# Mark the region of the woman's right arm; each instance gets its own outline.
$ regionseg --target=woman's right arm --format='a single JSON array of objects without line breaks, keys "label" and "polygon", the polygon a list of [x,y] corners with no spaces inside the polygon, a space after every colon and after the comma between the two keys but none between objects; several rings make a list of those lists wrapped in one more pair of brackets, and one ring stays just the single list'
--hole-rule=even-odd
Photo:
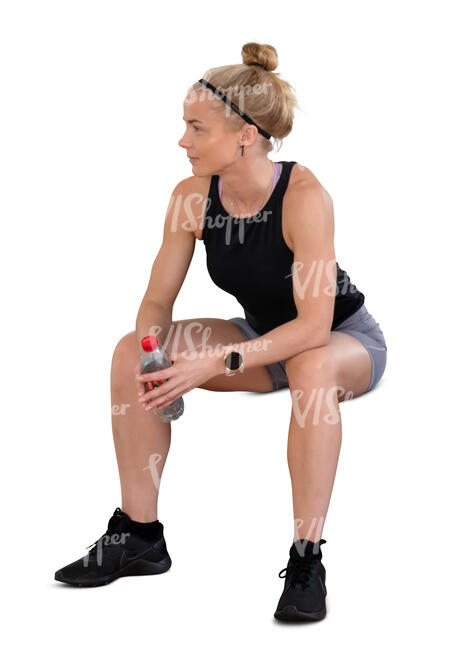
[{"label": "woman's right arm", "polygon": [[[200,182],[196,177],[190,177],[181,181],[172,192],[165,220],[162,244],[153,264],[148,286],[139,308],[136,321],[136,331],[139,344],[144,336],[153,335],[158,337],[162,346],[165,338],[169,336],[169,331],[172,321],[172,311],[175,300],[182,286],[193,256],[196,240],[193,230],[192,216],[188,220],[185,208],[187,195],[198,192]],[[199,217],[202,201],[193,201],[191,207]],[[190,224],[190,227],[182,227],[182,224]]]}]

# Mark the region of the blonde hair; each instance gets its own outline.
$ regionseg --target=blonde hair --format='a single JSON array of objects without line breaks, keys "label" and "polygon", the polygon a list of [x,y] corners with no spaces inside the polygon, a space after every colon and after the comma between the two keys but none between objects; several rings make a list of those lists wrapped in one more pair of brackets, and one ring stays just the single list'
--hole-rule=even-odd
[{"label": "blonde hair", "polygon": [[[288,82],[280,78],[279,73],[272,72],[278,67],[277,49],[270,45],[251,42],[244,45],[241,52],[243,63],[210,68],[203,77],[223,93],[272,137],[280,149],[283,140],[292,130],[295,108],[299,107],[293,88]],[[227,112],[231,129],[238,132],[246,122],[220,99],[212,103],[216,110]],[[273,150],[273,143],[258,133],[258,137],[263,141],[263,150],[268,153]],[[191,86],[191,90],[197,91],[206,90],[202,83],[196,82]],[[254,66],[250,63],[258,63],[266,67]]]}]

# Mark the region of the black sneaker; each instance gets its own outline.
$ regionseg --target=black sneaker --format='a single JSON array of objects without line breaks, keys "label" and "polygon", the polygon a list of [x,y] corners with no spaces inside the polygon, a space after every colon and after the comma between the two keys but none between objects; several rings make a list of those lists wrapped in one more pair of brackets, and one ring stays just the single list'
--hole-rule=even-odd
[{"label": "black sneaker", "polygon": [[87,555],[55,572],[55,580],[79,587],[91,587],[105,585],[120,577],[134,575],[160,574],[167,571],[171,565],[171,559],[168,553],[163,533],[163,526],[161,522],[156,522],[154,539],[143,538],[139,533],[131,533],[131,523],[134,524],[128,515],[117,507],[108,523],[107,531],[91,547]]},{"label": "black sneaker", "polygon": [[323,619],[326,614],[326,607],[325,598],[327,591],[325,584],[326,571],[321,561],[322,553],[318,546],[327,542],[323,538],[314,544],[311,540],[302,539],[293,543],[290,549],[290,558],[286,568],[279,571],[279,577],[285,577],[285,585],[274,615],[276,619],[283,621],[315,621]]}]

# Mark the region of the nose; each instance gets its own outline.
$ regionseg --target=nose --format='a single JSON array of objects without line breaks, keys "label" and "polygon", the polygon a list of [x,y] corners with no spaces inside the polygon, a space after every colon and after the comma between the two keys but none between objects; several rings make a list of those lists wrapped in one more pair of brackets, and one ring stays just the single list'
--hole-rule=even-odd
[{"label": "nose", "polygon": [[178,140],[178,145],[183,148],[185,148],[187,149],[189,145],[185,142],[185,133],[179,141]]}]

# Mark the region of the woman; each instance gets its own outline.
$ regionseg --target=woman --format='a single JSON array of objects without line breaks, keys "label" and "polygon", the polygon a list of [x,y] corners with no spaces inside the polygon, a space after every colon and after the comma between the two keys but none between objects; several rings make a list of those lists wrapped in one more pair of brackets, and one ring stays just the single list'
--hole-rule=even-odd
[{"label": "woman", "polygon": [[[165,572],[172,565],[157,512],[159,482],[170,446],[171,425],[154,416],[151,408],[163,408],[197,387],[212,391],[245,391],[267,392],[289,387],[292,401],[288,448],[288,461],[292,484],[295,529],[285,574],[285,586],[274,615],[279,620],[317,620],[325,617],[325,569],[321,561],[322,530],[330,500],[341,443],[340,401],[368,392],[380,381],[387,360],[384,335],[364,304],[364,298],[336,263],[334,249],[334,221],[332,199],[309,169],[292,161],[272,162],[267,155],[272,150],[271,137],[280,142],[291,131],[296,100],[290,85],[272,72],[277,66],[277,54],[273,46],[248,43],[242,49],[243,63],[213,69],[192,87],[184,103],[185,132],[179,143],[192,162],[193,176],[182,180],[174,189],[165,221],[163,242],[154,263],[150,280],[137,316],[136,329],[123,337],[115,348],[111,371],[111,404],[130,407],[113,415],[112,424],[122,492],[122,508],[116,508],[105,533],[87,555],[56,572],[56,580],[79,586],[97,586],[122,576]],[[244,309],[244,316],[227,319],[207,318],[172,321],[172,309],[192,258],[196,239],[204,242],[210,276],[218,286],[235,296]],[[141,377],[138,362],[141,341],[156,326],[156,335],[174,360],[172,367]],[[153,391],[143,392],[147,379],[161,382]]]}]

